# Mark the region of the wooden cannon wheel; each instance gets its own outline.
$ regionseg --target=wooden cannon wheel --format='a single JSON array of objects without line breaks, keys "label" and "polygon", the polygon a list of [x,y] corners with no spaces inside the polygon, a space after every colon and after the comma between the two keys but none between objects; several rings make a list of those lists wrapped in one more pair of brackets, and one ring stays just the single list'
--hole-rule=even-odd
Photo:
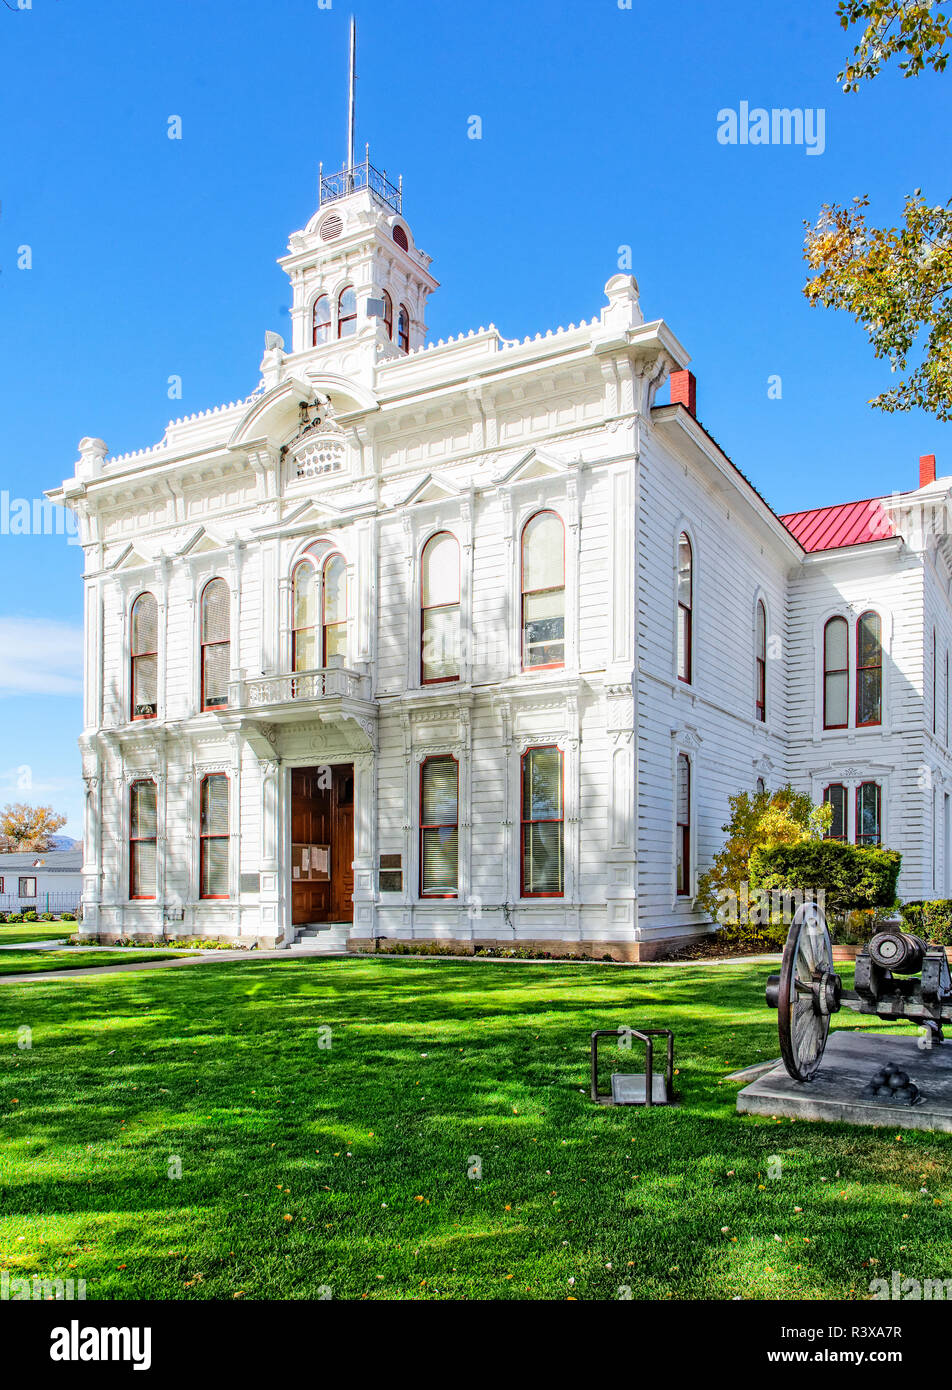
[{"label": "wooden cannon wheel", "polygon": [[788,1074],[802,1082],[810,1081],[819,1069],[827,1041],[831,1015],[840,1008],[841,982],[833,968],[832,945],[824,914],[815,904],[807,903],[797,909],[784,947],[777,1000],[780,1048]]}]

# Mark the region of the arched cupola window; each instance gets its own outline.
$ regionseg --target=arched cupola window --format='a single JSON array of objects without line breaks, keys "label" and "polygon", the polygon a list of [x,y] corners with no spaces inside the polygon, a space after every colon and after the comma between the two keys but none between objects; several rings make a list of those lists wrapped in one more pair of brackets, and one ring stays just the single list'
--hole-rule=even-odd
[{"label": "arched cupola window", "polygon": [[305,558],[295,567],[292,578],[292,670],[296,672],[317,669],[321,663],[321,617],[319,607],[319,576],[314,564]]},{"label": "arched cupola window", "polygon": [[329,342],[331,329],[331,313],[330,300],[327,295],[320,295],[314,304],[312,314],[312,345],[316,346]]},{"label": "arched cupola window", "polygon": [[460,553],[458,540],[450,532],[439,532],[426,541],[421,558],[421,679],[424,684],[459,680],[460,675]]},{"label": "arched cupola window", "polygon": [[677,564],[677,676],[680,681],[691,684],[693,672],[693,550],[686,532],[681,532],[678,539]]},{"label": "arched cupola window", "polygon": [[338,302],[338,339],[353,335],[357,329],[357,303],[356,292],[353,286],[347,286],[341,291]]},{"label": "arched cupola window", "polygon": [[393,339],[393,304],[392,299],[387,291],[383,291],[382,297],[383,307],[383,322],[389,339]]},{"label": "arched cupola window", "polygon": [[151,593],[145,592],[136,599],[131,609],[131,716],[133,720],[157,718],[158,649],[158,611],[156,599]]},{"label": "arched cupola window", "polygon": [[882,722],[882,625],[880,616],[875,612],[869,611],[862,614],[857,621],[856,640],[856,677],[857,681],[856,698],[856,727],[878,725]]},{"label": "arched cupola window", "polygon": [[828,620],[824,628],[823,647],[824,663],[823,728],[845,728],[848,724],[849,694],[849,645],[847,620],[839,615]]},{"label": "arched cupola window", "polygon": [[397,340],[400,351],[407,355],[410,345],[410,316],[406,306],[401,305],[398,312],[397,333]]},{"label": "arched cupola window", "polygon": [[230,671],[230,592],[227,584],[222,578],[215,578],[206,585],[201,599],[201,710],[219,709],[227,706]]},{"label": "arched cupola window", "polygon": [[530,518],[522,532],[522,664],[524,669],[563,666],[565,658],[565,533],[561,518],[553,511],[541,511]]},{"label": "arched cupola window", "polygon": [[755,626],[755,706],[757,719],[762,722],[766,722],[766,629],[767,625],[765,604],[760,599],[756,605]]},{"label": "arched cupola window", "polygon": [[322,666],[327,667],[342,667],[346,665],[347,614],[347,579],[345,562],[341,554],[332,554],[325,562],[323,570],[322,599],[322,647],[323,653]]}]

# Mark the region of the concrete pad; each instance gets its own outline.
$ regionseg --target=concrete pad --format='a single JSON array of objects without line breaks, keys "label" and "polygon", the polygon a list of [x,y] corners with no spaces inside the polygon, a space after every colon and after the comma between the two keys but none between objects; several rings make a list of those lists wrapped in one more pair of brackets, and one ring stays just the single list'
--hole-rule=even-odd
[{"label": "concrete pad", "polygon": [[[743,1089],[737,1096],[737,1112],[809,1120],[832,1120],[854,1124],[934,1131],[952,1132],[952,1040],[923,1050],[918,1037],[837,1030],[830,1034],[823,1062],[814,1080],[805,1084],[791,1079],[782,1063]],[[922,1100],[914,1105],[860,1094],[873,1075],[885,1062],[894,1062],[907,1073],[922,1093]]]}]

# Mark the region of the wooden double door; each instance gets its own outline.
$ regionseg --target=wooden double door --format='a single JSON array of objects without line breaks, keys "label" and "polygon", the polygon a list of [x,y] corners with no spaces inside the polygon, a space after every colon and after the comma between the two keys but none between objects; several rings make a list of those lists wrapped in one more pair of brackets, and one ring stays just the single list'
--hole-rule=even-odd
[{"label": "wooden double door", "polygon": [[315,922],[349,922],[353,920],[354,796],[354,770],[352,764],[291,769],[291,843],[292,924],[299,925]]}]

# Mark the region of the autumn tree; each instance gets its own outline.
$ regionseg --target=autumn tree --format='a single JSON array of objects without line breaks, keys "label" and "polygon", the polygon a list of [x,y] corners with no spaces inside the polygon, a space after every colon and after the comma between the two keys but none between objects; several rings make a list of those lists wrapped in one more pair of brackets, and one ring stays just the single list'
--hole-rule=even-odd
[{"label": "autumn tree", "polygon": [[[811,305],[846,310],[864,327],[876,357],[888,361],[892,371],[906,374],[896,386],[871,399],[870,404],[888,413],[922,407],[944,421],[952,419],[952,202],[932,204],[917,189],[907,197],[901,224],[893,227],[870,227],[866,220],[867,197],[855,197],[851,205],[824,204],[816,223],[806,225],[804,256],[813,274],[803,289]],[[938,11],[933,0],[841,0],[837,12],[842,28],[864,24],[858,45],[838,78],[845,92],[858,93],[861,83],[876,78],[885,62],[896,57],[905,78],[917,76],[927,68],[943,73],[947,63],[951,21]],[[914,353],[921,359],[908,370]]]},{"label": "autumn tree", "polygon": [[9,851],[44,851],[50,848],[52,836],[66,823],[67,816],[56,813],[51,806],[34,807],[24,803],[6,804],[0,815],[0,848]]}]

